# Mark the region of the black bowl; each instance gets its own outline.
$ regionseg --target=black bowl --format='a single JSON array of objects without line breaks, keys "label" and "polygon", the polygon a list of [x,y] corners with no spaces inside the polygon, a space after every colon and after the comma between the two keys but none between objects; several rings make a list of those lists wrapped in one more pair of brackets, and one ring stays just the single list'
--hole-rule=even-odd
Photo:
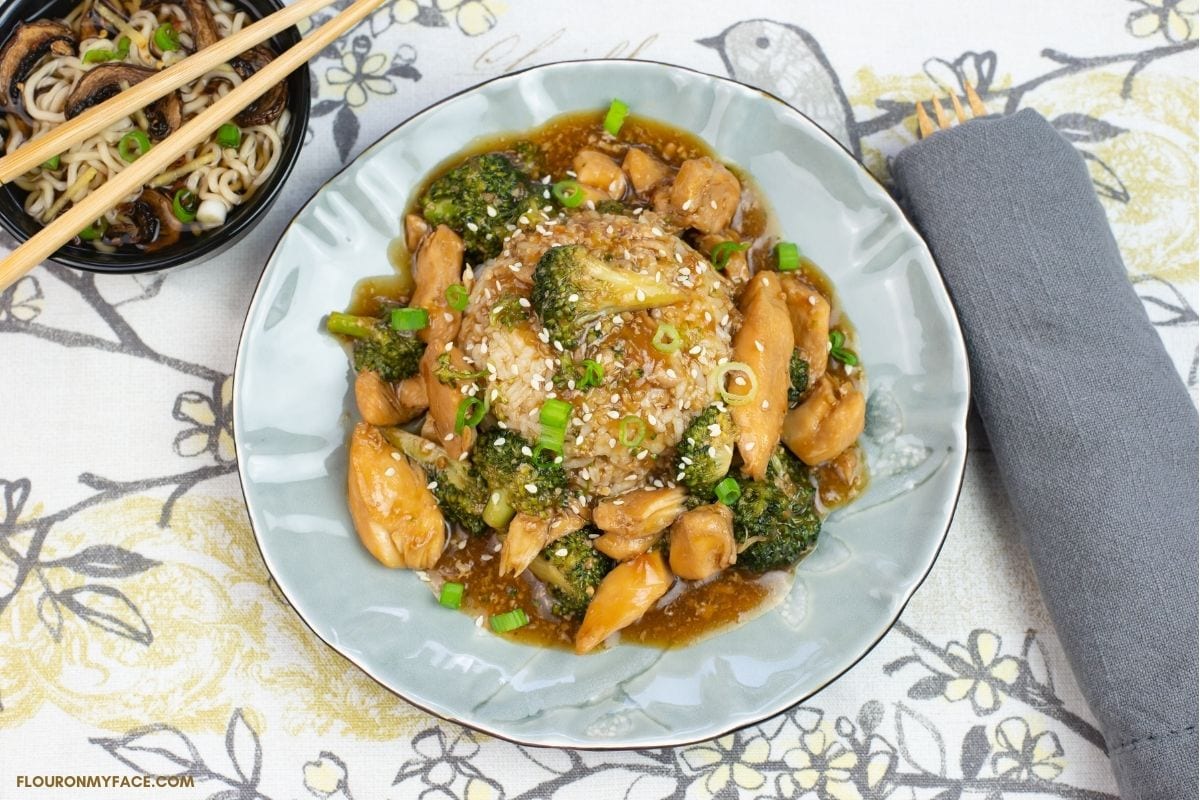
[{"label": "black bowl", "polygon": [[[297,160],[308,124],[311,98],[309,70],[305,67],[294,71],[287,79],[288,103],[291,119],[288,130],[284,136],[281,158],[274,172],[247,202],[232,209],[223,225],[198,236],[187,235],[171,246],[149,253],[130,246],[122,247],[112,253],[102,253],[89,246],[67,244],[53,254],[49,259],[65,266],[101,273],[132,273],[165,269],[213,256],[232,245],[248,232],[266,213],[274,202]],[[64,16],[80,0],[6,0],[0,4],[0,30],[5,38],[18,22]],[[44,227],[23,211],[24,192],[12,184],[0,185],[0,224],[22,243]],[[256,20],[284,7],[280,0],[233,0]],[[300,41],[300,33],[293,26],[269,40],[276,52],[281,52]]]}]

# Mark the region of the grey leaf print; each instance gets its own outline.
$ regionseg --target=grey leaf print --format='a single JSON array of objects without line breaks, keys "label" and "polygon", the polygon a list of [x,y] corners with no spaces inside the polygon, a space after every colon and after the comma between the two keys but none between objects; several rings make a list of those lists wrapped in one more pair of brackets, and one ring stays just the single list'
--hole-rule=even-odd
[{"label": "grey leaf print", "polygon": [[1057,116],[1051,120],[1051,124],[1057,129],[1062,136],[1072,142],[1087,143],[1098,142],[1115,137],[1126,132],[1126,129],[1111,124],[1090,115],[1079,113],[1068,113]]},{"label": "grey leaf print", "polygon": [[253,787],[258,785],[261,776],[262,760],[262,748],[257,734],[246,721],[240,708],[234,712],[228,724],[225,739],[226,751],[238,775],[244,784]]},{"label": "grey leaf print", "polygon": [[149,625],[132,601],[117,588],[105,585],[85,585],[61,590],[56,596],[62,606],[87,623],[101,629],[147,646],[151,644],[154,638]]},{"label": "grey leaf print", "polygon": [[990,746],[985,727],[981,725],[976,725],[971,728],[964,737],[960,758],[960,766],[964,778],[973,778],[977,776],[985,763],[990,750]]},{"label": "grey leaf print", "polygon": [[85,548],[78,553],[64,558],[45,562],[46,567],[64,567],[84,576],[104,578],[126,577],[137,574],[158,565],[158,562],[123,548],[112,545],[93,545]]},{"label": "grey leaf print", "polygon": [[[946,751],[944,741],[936,727],[925,717],[902,704],[897,703],[894,718],[897,734],[898,749],[905,761],[914,768],[926,774],[944,776],[946,772]],[[936,765],[932,762],[936,758]]]},{"label": "grey leaf print", "polygon": [[136,729],[119,738],[91,738],[90,742],[100,746],[115,758],[141,775],[172,775],[195,774],[204,769],[204,762],[198,750],[188,737],[173,727],[161,724],[155,724]]}]

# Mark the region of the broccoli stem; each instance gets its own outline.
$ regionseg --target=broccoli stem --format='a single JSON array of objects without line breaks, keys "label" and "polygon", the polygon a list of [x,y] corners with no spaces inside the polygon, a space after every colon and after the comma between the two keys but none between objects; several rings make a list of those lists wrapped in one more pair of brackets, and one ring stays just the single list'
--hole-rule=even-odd
[{"label": "broccoli stem", "polygon": [[329,316],[326,326],[329,333],[348,336],[361,339],[373,336],[378,322],[376,319],[348,314],[341,312],[332,312]]},{"label": "broccoli stem", "polygon": [[482,518],[489,527],[499,530],[504,530],[515,515],[515,510],[509,502],[507,496],[502,492],[497,491],[491,493],[483,511]]}]

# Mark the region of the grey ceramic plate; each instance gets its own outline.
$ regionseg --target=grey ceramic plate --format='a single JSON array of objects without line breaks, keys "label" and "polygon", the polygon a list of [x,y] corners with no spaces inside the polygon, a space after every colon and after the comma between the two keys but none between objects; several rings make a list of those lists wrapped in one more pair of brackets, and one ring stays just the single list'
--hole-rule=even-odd
[{"label": "grey ceramic plate", "polygon": [[[964,466],[968,378],[963,342],[950,302],[925,245],[881,186],[818,126],[781,102],[735,82],[645,61],[557,63],[502,77],[447,100],[400,125],[320,190],[295,218],[272,255],[247,316],[236,365],[234,411],[241,480],[254,530],[269,569],[298,613],[321,638],[389,689],[422,709],[496,735],[530,744],[591,748],[671,746],[709,738],[779,713],[828,684],[862,657],[885,634],[932,565],[950,522]],[[682,649],[665,651],[627,645],[585,657],[517,644],[477,629],[471,617],[442,610],[415,574],[385,569],[359,545],[345,507],[345,443],[352,419],[351,382],[342,348],[321,330],[322,315],[346,302],[358,278],[387,272],[386,245],[396,234],[408,194],[428,170],[481,134],[527,129],[563,112],[604,107],[618,95],[639,113],[691,130],[755,177],[777,212],[784,232],[829,273],[856,328],[871,387],[866,445],[873,479],[863,498],[829,518],[817,549],[799,568],[794,584],[775,608],[737,628]]]}]

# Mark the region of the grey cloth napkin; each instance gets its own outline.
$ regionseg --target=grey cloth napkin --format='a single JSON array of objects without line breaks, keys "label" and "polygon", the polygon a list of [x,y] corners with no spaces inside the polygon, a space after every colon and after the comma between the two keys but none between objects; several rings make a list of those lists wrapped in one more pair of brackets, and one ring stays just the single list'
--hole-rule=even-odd
[{"label": "grey cloth napkin", "polygon": [[897,187],[931,247],[960,316],[970,359],[973,393],[1043,595],[1078,682],[1104,734],[1123,800],[1191,800],[1197,797],[1197,671],[1198,451],[1196,410],[1134,291],[1082,159],[1039,113],[1025,109],[1009,117],[980,119],[936,134],[900,153],[892,167]]}]

